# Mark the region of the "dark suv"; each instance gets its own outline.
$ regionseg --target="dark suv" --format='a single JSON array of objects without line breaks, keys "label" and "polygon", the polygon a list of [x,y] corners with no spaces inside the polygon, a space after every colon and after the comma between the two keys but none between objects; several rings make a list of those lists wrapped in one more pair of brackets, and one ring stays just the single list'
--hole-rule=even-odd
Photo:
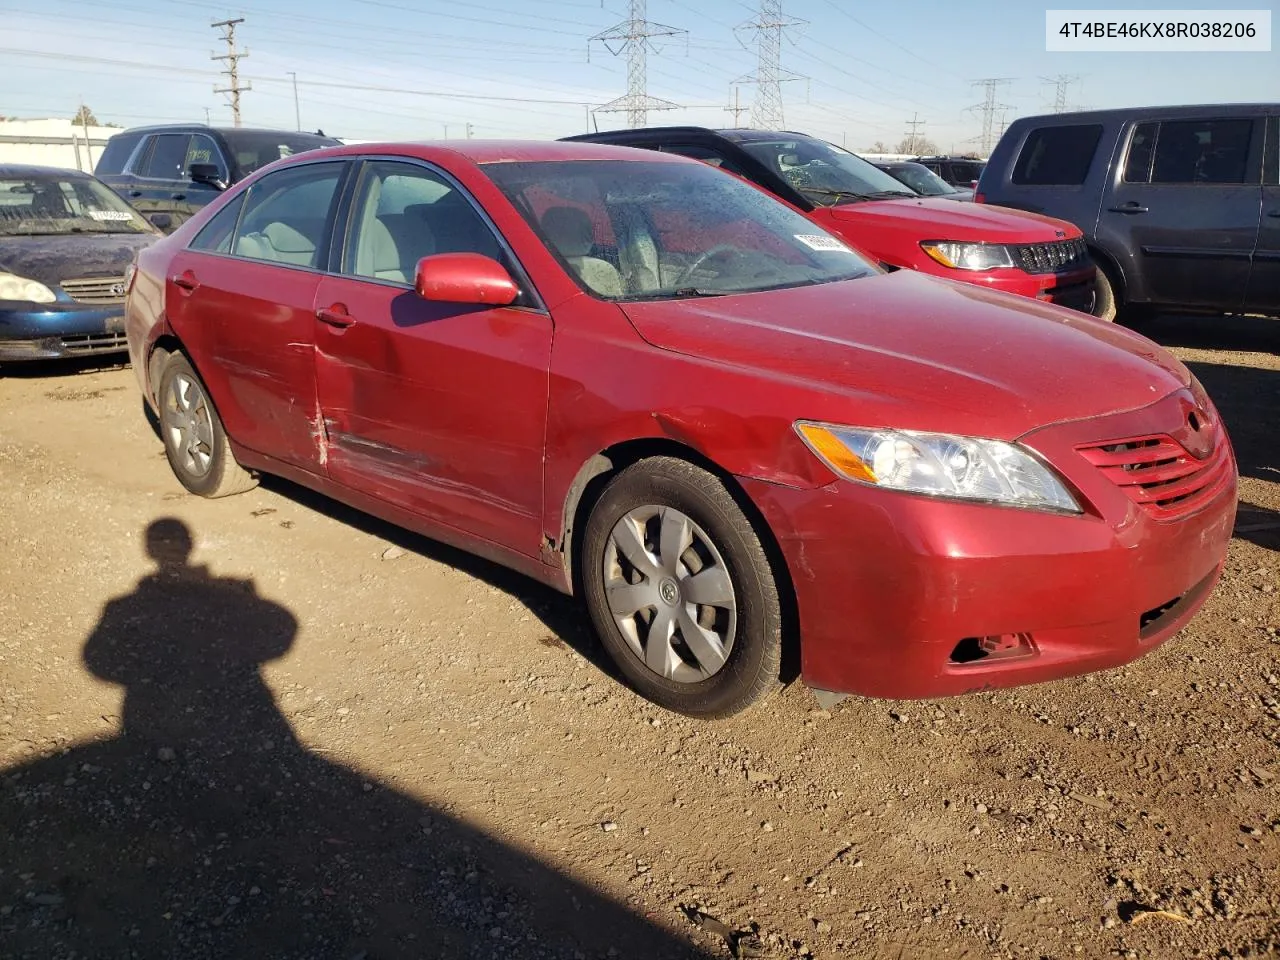
[{"label": "dark suv", "polygon": [[954,186],[964,189],[972,188],[975,182],[979,180],[985,165],[984,161],[972,158],[941,156],[913,157],[911,162],[918,163],[928,168],[946,182]]},{"label": "dark suv", "polygon": [[218,128],[201,125],[171,125],[128,129],[110,138],[94,172],[163,231],[170,232],[228,186],[274,160],[316,148],[338,145],[340,141],[317,134],[246,128]]},{"label": "dark suv", "polygon": [[1280,104],[1236,104],[1139,108],[1021,118],[1010,125],[994,152],[978,187],[977,201],[1047,214],[1074,222],[1083,230],[1098,265],[1106,274],[1123,311],[1138,319],[1152,307],[1189,312],[1241,311],[1280,314]]}]

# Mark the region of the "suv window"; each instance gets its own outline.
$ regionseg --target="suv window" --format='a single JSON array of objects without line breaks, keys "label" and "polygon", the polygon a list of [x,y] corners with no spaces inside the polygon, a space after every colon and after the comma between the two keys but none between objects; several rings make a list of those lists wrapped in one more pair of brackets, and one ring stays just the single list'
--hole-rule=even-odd
[{"label": "suv window", "polygon": [[117,174],[122,173],[135,148],[142,138],[141,135],[121,133],[113,136],[108,140],[95,168],[95,174],[99,176]]},{"label": "suv window", "polygon": [[1084,183],[1103,131],[1102,125],[1069,125],[1033,129],[1023,146],[1012,173],[1012,183],[1022,185],[1079,185]]},{"label": "suv window", "polygon": [[438,253],[460,252],[477,253],[505,262],[504,253],[494,234],[465,196],[439,174],[415,164],[376,160],[365,165],[354,214],[354,233],[344,258],[343,272],[354,276],[412,284],[419,259]]},{"label": "suv window", "polygon": [[137,174],[142,177],[169,180],[183,179],[190,134],[164,134],[153,137],[150,148]]},{"label": "suv window", "polygon": [[228,179],[226,165],[220,150],[212,138],[202,134],[193,134],[188,144],[182,174],[183,179],[189,179],[188,171],[193,164],[200,163],[213,164],[218,168],[219,176],[225,183]]},{"label": "suv window", "polygon": [[247,258],[314,268],[318,263],[331,207],[344,164],[340,162],[296,166],[270,174],[252,186],[245,202],[245,210],[234,244],[233,253]]},{"label": "suv window", "polygon": [[976,162],[964,161],[952,161],[950,165],[951,169],[951,182],[967,184],[980,178],[982,171],[982,165]]},{"label": "suv window", "polygon": [[1156,122],[1146,122],[1135,125],[1129,143],[1124,172],[1124,181],[1131,183],[1145,183],[1149,181],[1156,140],[1160,125]]},{"label": "suv window", "polygon": [[1151,183],[1207,183],[1236,184],[1245,183],[1249,151],[1254,123],[1253,119],[1206,119],[1185,121],[1164,121],[1159,126],[1151,175]]}]

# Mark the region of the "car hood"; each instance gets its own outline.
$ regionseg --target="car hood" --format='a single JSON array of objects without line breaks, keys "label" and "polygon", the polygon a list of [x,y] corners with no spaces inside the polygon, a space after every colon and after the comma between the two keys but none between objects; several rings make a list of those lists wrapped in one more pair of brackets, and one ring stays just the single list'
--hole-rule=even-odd
[{"label": "car hood", "polygon": [[1077,227],[1065,221],[1024,211],[982,204],[959,204],[943,198],[918,197],[849,203],[825,208],[836,222],[852,222],[868,230],[911,227],[921,239],[1010,243],[1043,243],[1083,236]]},{"label": "car hood", "polygon": [[[955,433],[1008,440],[1056,422],[1096,417],[1144,407],[1189,384],[1191,375],[1178,360],[1151,341],[1124,328],[1049,304],[905,271],[849,281],[760,293],[691,300],[621,303],[640,336],[656,347],[713,362],[754,369],[768,379],[816,387],[845,400],[822,406],[837,409],[847,423]],[[814,411],[783,411],[783,416],[814,417]]]},{"label": "car hood", "polygon": [[62,234],[54,236],[0,236],[0,271],[8,272],[48,285],[55,285],[66,279],[101,276],[123,276],[126,268],[133,260],[137,251],[161,238],[155,234]]}]

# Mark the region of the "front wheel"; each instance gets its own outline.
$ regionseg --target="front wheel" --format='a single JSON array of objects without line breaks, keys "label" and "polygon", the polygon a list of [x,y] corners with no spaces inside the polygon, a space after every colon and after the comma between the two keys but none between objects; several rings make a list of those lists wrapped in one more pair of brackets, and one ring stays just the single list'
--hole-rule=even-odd
[{"label": "front wheel", "polygon": [[225,431],[203,383],[185,356],[175,352],[168,358],[162,369],[157,397],[161,435],[168,461],[176,477],[189,492],[208,498],[218,498],[246,491],[257,485],[256,478],[237,463],[230,449]]},{"label": "front wheel", "polygon": [[782,620],[777,580],[757,532],[723,483],[714,475],[681,459],[655,456],[623,470],[607,485],[588,518],[582,548],[582,585],[589,614],[606,649],[628,681],[644,696],[667,709],[694,716],[711,717],[731,715],[766,697],[779,687]]},{"label": "front wheel", "polygon": [[1096,270],[1095,287],[1095,296],[1092,314],[1098,319],[1109,322],[1114,322],[1117,316],[1118,308],[1115,292],[1115,288],[1108,274],[1099,266]]}]

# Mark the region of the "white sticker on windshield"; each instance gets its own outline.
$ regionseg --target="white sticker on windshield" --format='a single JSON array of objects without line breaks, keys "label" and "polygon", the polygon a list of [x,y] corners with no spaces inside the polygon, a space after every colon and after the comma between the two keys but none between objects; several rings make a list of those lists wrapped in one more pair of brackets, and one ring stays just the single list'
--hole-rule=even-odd
[{"label": "white sticker on windshield", "polygon": [[96,210],[88,211],[88,216],[93,219],[99,221],[128,221],[132,220],[132,215],[124,211]]},{"label": "white sticker on windshield", "polygon": [[814,250],[823,251],[835,251],[853,253],[848,247],[834,237],[819,235],[794,235],[797,240]]}]

